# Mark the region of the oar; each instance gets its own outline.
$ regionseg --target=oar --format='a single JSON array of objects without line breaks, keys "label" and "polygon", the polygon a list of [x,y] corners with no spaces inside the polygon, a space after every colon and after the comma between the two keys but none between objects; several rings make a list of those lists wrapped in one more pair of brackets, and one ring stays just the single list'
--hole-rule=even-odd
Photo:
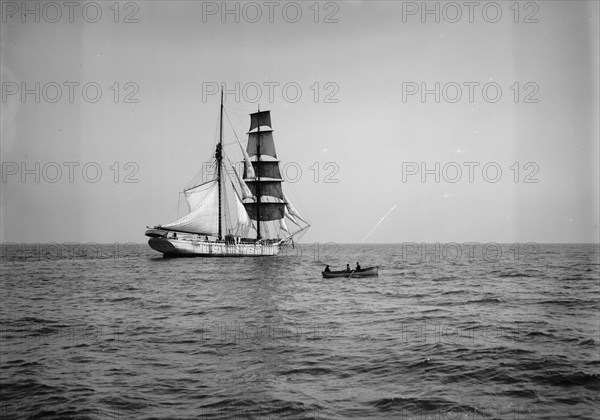
[{"label": "oar", "polygon": [[349,277],[348,276],[349,280],[354,272],[355,271],[357,270],[355,269],[353,270],[352,271]]}]

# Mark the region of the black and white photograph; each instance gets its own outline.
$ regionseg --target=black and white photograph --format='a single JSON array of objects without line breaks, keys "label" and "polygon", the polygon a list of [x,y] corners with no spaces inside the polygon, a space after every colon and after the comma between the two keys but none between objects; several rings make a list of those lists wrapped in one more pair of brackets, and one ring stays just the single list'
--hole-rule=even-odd
[{"label": "black and white photograph", "polygon": [[0,153],[0,419],[152,420],[301,419],[501,420],[600,419],[600,0],[337,0],[211,1],[189,0],[0,0]]}]

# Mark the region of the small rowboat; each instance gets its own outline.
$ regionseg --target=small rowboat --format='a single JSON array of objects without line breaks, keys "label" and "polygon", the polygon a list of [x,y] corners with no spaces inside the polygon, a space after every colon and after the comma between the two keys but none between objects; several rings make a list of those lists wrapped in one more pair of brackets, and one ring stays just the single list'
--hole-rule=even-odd
[{"label": "small rowboat", "polygon": [[354,270],[348,271],[344,270],[340,271],[333,271],[327,272],[323,271],[322,274],[323,278],[333,278],[342,277],[351,278],[378,276],[378,266],[371,266],[373,267],[368,267],[358,270]]}]

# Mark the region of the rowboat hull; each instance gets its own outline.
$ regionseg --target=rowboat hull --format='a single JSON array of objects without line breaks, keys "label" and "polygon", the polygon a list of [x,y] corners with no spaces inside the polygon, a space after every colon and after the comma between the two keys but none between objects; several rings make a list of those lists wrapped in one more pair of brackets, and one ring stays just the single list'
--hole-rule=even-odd
[{"label": "rowboat hull", "polygon": [[378,276],[378,266],[372,266],[374,267],[369,267],[362,269],[359,271],[354,270],[348,271],[333,271],[327,272],[323,271],[322,274],[323,278],[352,278],[369,277]]},{"label": "rowboat hull", "polygon": [[280,249],[280,242],[270,243],[228,243],[221,241],[206,241],[186,239],[176,239],[160,237],[151,237],[148,242],[149,246],[153,249],[164,254],[164,257],[241,257],[264,256],[274,256],[278,254]]}]

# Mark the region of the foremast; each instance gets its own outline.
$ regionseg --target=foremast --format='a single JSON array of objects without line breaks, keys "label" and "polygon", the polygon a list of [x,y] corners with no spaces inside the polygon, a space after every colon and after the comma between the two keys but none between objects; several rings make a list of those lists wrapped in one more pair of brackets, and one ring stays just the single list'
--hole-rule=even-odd
[{"label": "foremast", "polygon": [[223,88],[221,88],[221,97],[220,114],[219,137],[219,141],[216,147],[215,158],[216,158],[217,170],[218,198],[218,239],[222,241],[222,176],[221,172],[222,168],[222,149],[223,127]]},{"label": "foremast", "polygon": [[[257,214],[257,241],[260,241],[262,239],[261,235],[260,224],[261,190],[260,169],[257,174],[257,187],[256,192],[257,210],[256,208]],[[257,128],[257,143],[256,150],[257,156],[257,160],[259,163],[261,159],[260,146],[260,122]],[[260,105],[258,108],[258,113],[260,113]]]},{"label": "foremast", "polygon": [[204,180],[202,171],[197,174],[191,182],[191,186],[183,190],[189,209],[189,213],[177,220],[168,224],[155,226],[156,229],[191,234],[217,237],[219,241],[223,239],[223,210],[225,198],[223,179],[223,117],[224,111],[223,98],[223,90],[221,90],[221,101],[219,123],[219,137],[215,152],[216,177],[210,180]]}]

